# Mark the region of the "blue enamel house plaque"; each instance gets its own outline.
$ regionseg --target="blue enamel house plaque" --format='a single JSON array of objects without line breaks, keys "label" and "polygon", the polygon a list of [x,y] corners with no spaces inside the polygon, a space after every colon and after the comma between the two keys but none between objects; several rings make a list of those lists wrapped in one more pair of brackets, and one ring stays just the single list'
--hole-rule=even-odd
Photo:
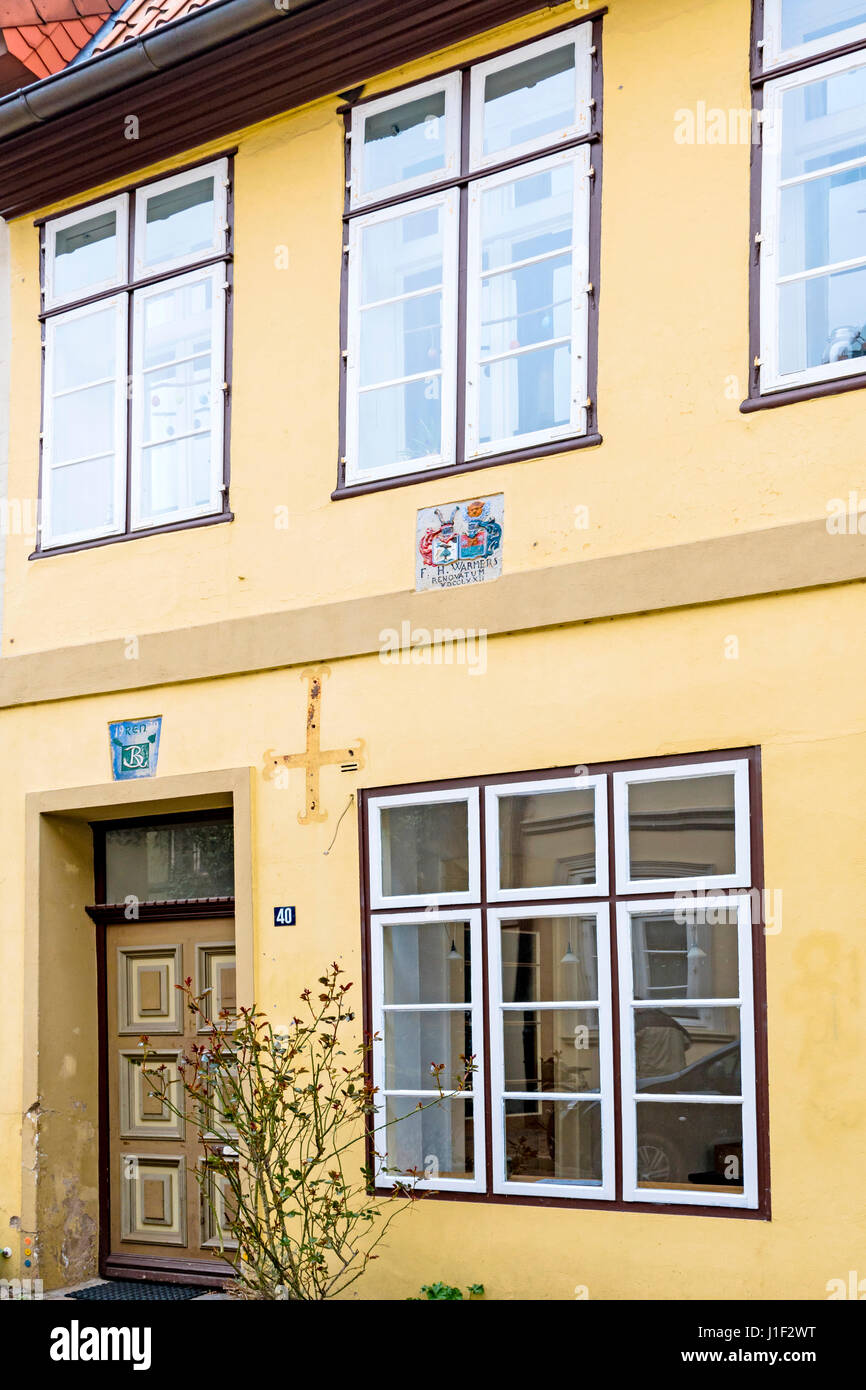
[{"label": "blue enamel house plaque", "polygon": [[123,780],[152,777],[156,774],[159,749],[162,716],[109,723],[109,729],[113,780]]}]

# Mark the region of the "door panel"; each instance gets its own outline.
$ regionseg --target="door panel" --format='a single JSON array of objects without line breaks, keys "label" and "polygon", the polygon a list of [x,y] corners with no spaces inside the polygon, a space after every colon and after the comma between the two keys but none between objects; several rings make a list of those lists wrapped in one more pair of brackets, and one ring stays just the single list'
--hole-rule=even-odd
[{"label": "door panel", "polygon": [[[194,1043],[200,1046],[207,1029],[186,1005],[179,985],[191,977],[197,994],[206,990],[210,1015],[218,1022],[220,1011],[234,1012],[236,1006],[234,928],[232,919],[197,919],[184,922],[119,924],[106,926],[107,1040],[109,1123],[110,1253],[134,1262],[135,1256],[207,1261],[219,1272],[215,1255],[219,1242],[217,1223],[202,1195],[195,1174],[203,1158],[195,1126],[174,1115],[151,1090],[143,1075],[140,1035],[147,1034],[154,1054],[150,1066],[164,1065],[178,1105],[182,1105],[178,1068]],[[210,1184],[218,1212],[224,1212],[223,1189],[215,1175]]]}]

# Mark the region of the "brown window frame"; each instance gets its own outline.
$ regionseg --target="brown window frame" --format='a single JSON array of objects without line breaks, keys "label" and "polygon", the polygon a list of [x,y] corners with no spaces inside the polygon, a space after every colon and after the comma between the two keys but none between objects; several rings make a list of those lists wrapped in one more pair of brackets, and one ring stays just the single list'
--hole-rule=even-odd
[{"label": "brown window frame", "polygon": [[[490,1048],[486,1045],[483,1060],[486,1188],[484,1192],[425,1190],[424,1200],[473,1202],[644,1213],[657,1213],[767,1221],[771,1219],[766,970],[764,914],[764,881],[760,747],[749,747],[584,765],[580,771],[592,776],[604,775],[607,784],[609,877],[607,893],[559,901],[575,915],[582,904],[608,904],[610,919],[615,1140],[615,1198],[609,1199],[546,1197],[494,1192]],[[673,892],[625,893],[617,892],[613,845],[613,775],[617,773],[713,763],[724,759],[748,762],[750,820],[751,890],[756,890],[762,907],[757,921],[752,917],[752,958],[755,1046],[758,1204],[755,1208],[623,1200],[623,1175],[620,1033],[616,904],[651,897],[662,902],[674,899]],[[420,782],[359,790],[359,843],[361,878],[363,1023],[365,1040],[373,1035],[372,916],[398,918],[411,909],[371,907],[369,804],[372,797],[479,788],[480,812],[480,898],[471,908],[480,911],[483,957],[485,1035],[489,1035],[490,1021],[487,909],[510,906],[504,902],[490,903],[487,894],[485,806],[484,788],[523,781],[534,782],[574,776],[575,764],[560,768]],[[366,1141],[366,1163],[371,1173],[375,1166],[375,1142],[371,1120]],[[745,889],[712,890],[714,898],[735,897]],[[372,1062],[368,1053],[367,1080],[373,1086]],[[557,900],[549,897],[544,904],[556,907]]]},{"label": "brown window frame", "polygon": [[[38,522],[36,546],[27,559],[36,560],[167,533],[231,522],[234,518],[229,502],[233,321],[234,156],[238,150],[234,147],[119,188],[97,199],[91,199],[33,222],[39,231],[39,260],[41,352],[40,423],[38,478]],[[45,325],[49,320],[103,300],[127,294],[126,382],[131,381],[133,372],[134,293],[138,290],[219,264],[224,265],[226,281],[223,380],[223,420],[221,504],[219,510],[202,516],[131,529],[132,482],[131,392],[127,389],[127,422],[125,456],[125,513],[123,530],[111,535],[82,540],[63,545],[43,547],[41,525],[45,411]],[[227,166],[225,251],[152,275],[135,279],[133,259],[137,193],[156,183],[225,159]],[[122,284],[46,309],[46,225],[59,217],[79,213],[122,194],[128,196],[127,247],[127,278]]]},{"label": "brown window frame", "polygon": [[[760,240],[762,219],[763,167],[763,137],[751,144],[750,180],[749,325],[748,394],[739,407],[743,414],[866,388],[866,369],[861,373],[800,386],[762,392],[760,378],[761,336],[761,279]],[[753,120],[760,123],[764,107],[764,87],[772,80],[822,65],[827,62],[859,52],[866,53],[866,38],[840,44],[816,55],[767,67],[763,63],[763,48],[765,32],[765,0],[753,0],[750,52],[750,80]]]},{"label": "brown window frame", "polygon": [[[507,463],[514,463],[600,445],[603,441],[598,429],[598,336],[602,175],[603,89],[602,22],[608,7],[602,7],[575,20],[437,72],[365,98],[358,96],[340,109],[345,125],[344,158],[345,178],[341,267],[339,431],[337,486],[331,494],[332,501],[405,486],[428,480],[438,480]],[[465,455],[465,393],[468,213],[468,190],[473,183],[500,172],[532,163],[558,151],[577,149],[585,144],[591,149],[593,175],[590,180],[589,213],[589,269],[591,289],[587,297],[587,400],[586,432],[546,443],[525,446],[467,461]],[[455,188],[459,195],[459,239],[457,297],[457,363],[456,452],[454,464],[354,483],[346,482],[346,451],[348,388],[348,301],[349,281],[348,232],[353,221],[382,209],[404,204]],[[470,170],[469,133],[470,73],[475,66],[588,24],[591,28],[592,58],[592,127],[589,134],[560,142],[482,169]],[[460,171],[456,176],[352,209],[351,204],[351,138],[353,113],[367,104],[457,72],[463,75],[461,122]]]}]

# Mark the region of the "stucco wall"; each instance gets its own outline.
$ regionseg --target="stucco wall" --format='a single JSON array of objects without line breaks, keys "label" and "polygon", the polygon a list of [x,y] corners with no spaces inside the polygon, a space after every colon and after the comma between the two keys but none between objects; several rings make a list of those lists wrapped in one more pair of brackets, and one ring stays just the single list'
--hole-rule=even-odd
[{"label": "stucco wall", "polygon": [[[866,723],[862,695],[866,653],[866,588],[857,584],[830,591],[742,602],[489,640],[486,673],[473,676],[466,666],[381,664],[374,656],[335,664],[324,688],[321,727],[323,748],[367,740],[367,765],[356,775],[325,768],[321,787],[327,822],[300,827],[304,774],[292,771],[286,789],[260,776],[266,751],[293,752],[303,748],[307,688],[298,669],[6,711],[0,725],[4,789],[0,815],[6,865],[20,864],[24,855],[22,805],[25,791],[86,786],[108,777],[107,720],[160,711],[165,717],[155,795],[168,778],[228,767],[253,767],[253,908],[257,1003],[278,1022],[294,1013],[297,994],[334,957],[360,980],[359,870],[356,811],[348,812],[325,858],[350,792],[365,786],[760,744],[762,749],[766,883],[782,893],[781,931],[767,937],[772,1221],[440,1203],[419,1206],[400,1221],[359,1296],[403,1298],[431,1279],[484,1283],[493,1298],[571,1298],[579,1284],[594,1298],[825,1298],[827,1282],[861,1265],[866,1225],[861,1197],[866,1138],[862,1085],[866,1062],[862,1009],[866,954],[860,904],[866,861],[860,809],[866,796]],[[17,1111],[22,1061],[22,1011],[34,1003],[11,990],[0,1018],[0,1110]],[[21,875],[6,868],[0,906],[0,977],[22,980],[24,900]],[[0,1160],[0,1232],[27,1201],[33,1173],[21,1169],[17,1138],[8,1130]],[[272,906],[287,902],[297,906],[297,927],[274,928]],[[72,1019],[65,1019],[55,1055],[77,1054]],[[59,1213],[40,1241],[62,1243]],[[54,1007],[51,994],[37,1000],[40,1012]]]},{"label": "stucco wall", "polygon": [[[737,408],[747,389],[747,272],[749,256],[749,144],[679,144],[680,111],[748,109],[749,0],[613,0],[604,23],[604,152],[598,408],[602,446],[334,503],[337,457],[338,310],[343,182],[342,125],[334,98],[241,132],[215,149],[236,143],[235,318],[231,482],[234,523],[27,563],[34,536],[11,537],[4,652],[20,652],[408,589],[413,585],[413,538],[416,508],[502,490],[506,500],[505,569],[511,573],[826,517],[828,499],[845,498],[853,485],[852,450],[839,442],[859,437],[861,395],[853,393],[745,416]],[[39,393],[37,233],[29,216],[12,225],[15,339],[12,491],[32,498],[36,484]],[[561,5],[375,80],[370,92],[404,82],[579,16],[573,5]],[[200,148],[173,162],[180,165],[208,152]]]}]

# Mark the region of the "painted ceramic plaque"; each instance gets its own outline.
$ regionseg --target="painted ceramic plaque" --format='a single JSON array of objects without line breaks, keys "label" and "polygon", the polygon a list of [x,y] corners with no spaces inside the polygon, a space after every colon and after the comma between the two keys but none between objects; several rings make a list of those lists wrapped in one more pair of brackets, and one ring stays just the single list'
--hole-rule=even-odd
[{"label": "painted ceramic plaque", "polygon": [[109,725],[113,780],[123,780],[151,777],[156,775],[162,719],[162,716],[114,722]]},{"label": "painted ceramic plaque", "polygon": [[416,551],[416,592],[445,588],[496,579],[502,572],[502,546],[504,515],[504,494],[496,495],[419,510],[417,516]]}]

